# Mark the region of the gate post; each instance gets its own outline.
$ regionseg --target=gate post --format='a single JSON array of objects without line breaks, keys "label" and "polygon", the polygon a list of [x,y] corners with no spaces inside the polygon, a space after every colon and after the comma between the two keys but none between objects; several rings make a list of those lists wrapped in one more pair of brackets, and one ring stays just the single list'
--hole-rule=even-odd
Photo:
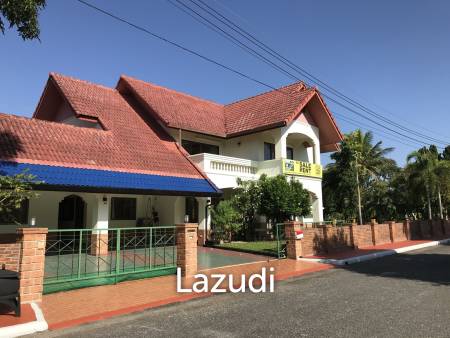
[{"label": "gate post", "polygon": [[296,231],[300,230],[301,223],[299,222],[291,221],[284,223],[285,227],[286,246],[286,250],[287,258],[292,259],[298,260],[303,255],[302,250],[302,239],[296,239]]},{"label": "gate post", "polygon": [[194,223],[187,223],[183,224],[176,224],[176,235],[177,257],[177,267],[181,268],[181,273],[183,277],[189,277],[195,275],[197,272],[197,238],[198,224]]},{"label": "gate post", "polygon": [[21,303],[39,302],[42,300],[45,259],[45,254],[46,240],[48,229],[46,228],[18,228],[17,230],[18,240],[20,244],[19,276],[20,280],[20,297]]}]

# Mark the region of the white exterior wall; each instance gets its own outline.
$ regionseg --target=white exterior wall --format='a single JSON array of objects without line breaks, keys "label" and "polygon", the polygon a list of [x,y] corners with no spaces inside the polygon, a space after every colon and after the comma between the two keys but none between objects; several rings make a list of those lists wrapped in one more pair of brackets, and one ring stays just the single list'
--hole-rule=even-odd
[{"label": "white exterior wall", "polygon": [[[58,223],[59,203],[66,197],[72,195],[76,195],[82,198],[85,203],[85,212],[84,217],[86,229],[92,228],[101,229],[114,228],[135,227],[137,223],[137,219],[142,218],[150,217],[153,207],[158,213],[160,226],[168,226],[183,223],[185,214],[185,197],[181,196],[164,196],[104,194],[69,192],[43,191],[38,191],[38,198],[34,198],[29,201],[28,218],[28,224],[31,224],[31,219],[35,217],[35,227],[46,227],[50,229],[58,229]],[[111,197],[129,197],[136,198],[136,220],[111,220]],[[205,224],[205,207],[208,199],[204,197],[197,198],[199,205],[199,228],[204,230]],[[1,232],[15,231],[16,225],[1,225]],[[103,197],[107,197],[107,202],[103,201]]]},{"label": "white exterior wall", "polygon": [[[294,160],[312,163],[320,164],[320,152],[319,129],[308,123],[304,120],[296,120],[284,127],[229,139],[208,136],[182,131],[181,139],[211,144],[219,146],[219,155],[209,154],[192,155],[191,160],[199,166],[220,189],[237,188],[236,178],[240,178],[244,180],[257,180],[261,174],[272,176],[282,174],[281,159],[286,158],[286,146],[294,149]],[[318,198],[313,207],[313,219],[305,219],[305,221],[323,221],[323,208],[321,179],[298,176],[292,176],[303,184],[304,188],[313,193]],[[264,161],[264,142],[275,144],[275,160]],[[179,131],[173,129],[169,131],[175,139],[179,140]],[[306,141],[310,147],[303,146]]]}]

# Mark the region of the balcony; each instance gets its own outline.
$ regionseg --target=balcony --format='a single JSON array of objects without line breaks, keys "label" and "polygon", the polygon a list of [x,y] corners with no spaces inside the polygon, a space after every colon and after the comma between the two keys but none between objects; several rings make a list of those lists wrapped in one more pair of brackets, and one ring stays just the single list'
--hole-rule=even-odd
[{"label": "balcony", "polygon": [[201,154],[191,155],[190,159],[201,168],[216,185],[220,188],[233,188],[237,186],[236,181],[238,177],[245,180],[252,179],[258,179],[260,175],[265,174],[269,176],[275,176],[281,174],[317,178],[322,179],[322,166],[317,164],[285,159],[280,160],[256,161],[226,156],[204,153]]}]

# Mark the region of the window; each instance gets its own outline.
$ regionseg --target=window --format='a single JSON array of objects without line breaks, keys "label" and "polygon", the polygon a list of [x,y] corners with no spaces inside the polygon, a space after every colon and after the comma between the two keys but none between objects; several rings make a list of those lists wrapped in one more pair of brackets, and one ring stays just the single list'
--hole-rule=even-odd
[{"label": "window", "polygon": [[208,144],[192,141],[186,140],[182,140],[182,145],[185,150],[191,155],[202,153],[219,154],[219,146]]},{"label": "window", "polygon": [[24,224],[28,224],[28,218],[29,200],[23,200],[20,208],[12,210],[11,212],[0,212],[0,224],[13,224],[17,223]]},{"label": "window", "polygon": [[275,159],[275,144],[269,143],[264,142],[264,160],[270,160]]},{"label": "window", "polygon": [[198,223],[199,218],[198,215],[198,202],[195,197],[186,197],[185,212],[185,214],[189,216],[189,222],[192,223]]},{"label": "window", "polygon": [[287,147],[286,150],[286,155],[287,159],[293,160],[294,158],[294,151],[292,147]]},{"label": "window", "polygon": [[136,220],[136,198],[132,198],[113,197],[111,200],[111,220]]}]

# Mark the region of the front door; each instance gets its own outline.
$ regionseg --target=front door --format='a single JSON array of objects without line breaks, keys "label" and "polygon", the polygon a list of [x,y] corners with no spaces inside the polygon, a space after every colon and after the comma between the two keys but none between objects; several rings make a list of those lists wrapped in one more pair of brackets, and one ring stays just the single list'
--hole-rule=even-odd
[{"label": "front door", "polygon": [[60,202],[59,207],[58,224],[60,229],[79,229],[84,228],[85,203],[82,198],[76,195],[70,195],[65,198]]}]

